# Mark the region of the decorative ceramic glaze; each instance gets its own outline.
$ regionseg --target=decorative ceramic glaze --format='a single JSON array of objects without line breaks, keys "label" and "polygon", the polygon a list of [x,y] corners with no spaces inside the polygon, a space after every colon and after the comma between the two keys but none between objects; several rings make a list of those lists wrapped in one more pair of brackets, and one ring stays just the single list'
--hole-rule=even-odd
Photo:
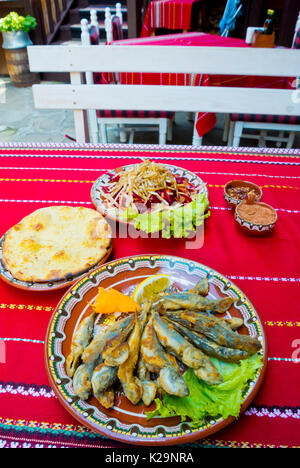
[{"label": "decorative ceramic glaze", "polygon": [[97,433],[125,443],[150,446],[181,444],[209,436],[233,422],[236,418],[230,417],[225,420],[220,417],[204,421],[196,428],[187,421],[181,422],[179,417],[166,418],[158,417],[147,420],[146,413],[155,409],[155,402],[148,408],[142,404],[132,405],[122,392],[117,393],[114,407],[110,409],[103,408],[93,395],[88,401],[81,400],[74,392],[71,378],[67,376],[65,366],[66,358],[70,352],[72,338],[81,320],[92,312],[91,304],[97,295],[99,286],[106,288],[116,288],[126,294],[131,294],[139,283],[149,276],[162,273],[171,275],[174,281],[173,286],[181,290],[191,289],[199,279],[208,275],[210,286],[209,298],[229,296],[235,300],[234,304],[228,312],[230,316],[242,318],[245,324],[239,332],[258,338],[262,345],[263,366],[257,373],[253,381],[249,382],[243,396],[244,400],[241,411],[244,412],[255,396],[262,382],[267,362],[267,347],[266,336],[259,316],[248,298],[229,280],[215,270],[195,262],[176,257],[153,255],[144,255],[114,261],[101,266],[76,283],[64,296],[58,305],[50,321],[45,342],[45,361],[49,381],[57,397],[67,411],[81,423]]},{"label": "decorative ceramic glaze", "polygon": [[[2,250],[5,234],[0,240],[0,278],[7,283],[19,289],[26,290],[35,291],[33,292],[42,291],[50,291],[64,288],[68,288],[78,280],[86,275],[87,271],[78,275],[69,278],[64,280],[58,281],[40,283],[36,282],[27,282],[19,280],[13,277],[11,273],[5,268],[2,262]],[[101,262],[95,265],[91,268],[88,271],[90,271],[106,262],[109,258],[111,254],[112,250],[112,244],[107,250],[105,257],[101,261]]]},{"label": "decorative ceramic glaze", "polygon": [[2,47],[7,50],[14,49],[24,48],[28,46],[33,45],[32,41],[31,41],[28,33],[23,31],[14,31],[10,32],[2,32],[3,38],[3,43]]},{"label": "decorative ceramic glaze", "polygon": [[258,195],[257,201],[260,201],[262,197],[262,189],[257,185],[251,182],[240,180],[232,180],[225,185],[224,190],[224,197],[227,202],[234,208],[238,205],[244,201],[245,200],[240,200],[230,196],[228,192],[229,187],[230,188],[241,187],[249,187],[254,190]]}]

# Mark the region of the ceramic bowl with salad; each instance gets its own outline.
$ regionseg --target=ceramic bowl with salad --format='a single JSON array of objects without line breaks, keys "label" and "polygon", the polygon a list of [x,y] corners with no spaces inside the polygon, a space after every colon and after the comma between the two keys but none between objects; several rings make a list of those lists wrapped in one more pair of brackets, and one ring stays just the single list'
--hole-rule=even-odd
[{"label": "ceramic bowl with salad", "polygon": [[160,233],[165,238],[175,237],[180,238],[189,237],[210,215],[209,208],[208,191],[206,185],[200,177],[185,169],[175,166],[156,163],[146,159],[140,163],[117,168],[101,176],[94,184],[91,191],[91,198],[96,209],[113,221],[132,225],[137,229],[149,234]]}]

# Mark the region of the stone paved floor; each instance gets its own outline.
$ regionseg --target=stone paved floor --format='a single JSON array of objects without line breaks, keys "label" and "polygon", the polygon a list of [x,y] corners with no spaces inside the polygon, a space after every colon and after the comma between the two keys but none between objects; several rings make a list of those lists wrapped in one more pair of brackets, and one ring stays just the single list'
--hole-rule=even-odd
[{"label": "stone paved floor", "polygon": [[[15,88],[8,77],[0,76],[0,141],[33,142],[70,142],[65,137],[66,134],[74,137],[74,124],[72,111],[64,110],[37,110],[34,106],[32,92],[32,88]],[[188,121],[186,113],[176,113],[173,138],[172,144],[179,144],[188,145],[192,143],[193,122]],[[207,134],[203,140],[203,145],[217,145],[221,146],[225,144],[222,139],[224,124],[224,116],[219,114],[216,127]],[[134,143],[154,144],[158,143],[158,132],[154,131],[143,131],[141,130],[135,133]],[[108,131],[109,143],[115,143],[119,142],[119,133],[112,129]],[[244,146],[257,146],[256,140],[244,139],[240,142]],[[294,148],[300,148],[300,132],[296,138]],[[268,146],[275,146],[275,143],[268,143]]]}]

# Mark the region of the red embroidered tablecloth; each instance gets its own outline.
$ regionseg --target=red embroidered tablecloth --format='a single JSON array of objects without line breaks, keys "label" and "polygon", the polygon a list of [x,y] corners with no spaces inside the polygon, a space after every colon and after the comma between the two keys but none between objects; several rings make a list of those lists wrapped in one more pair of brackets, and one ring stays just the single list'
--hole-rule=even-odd
[{"label": "red embroidered tablecloth", "polygon": [[[146,253],[175,255],[198,261],[215,269],[234,281],[252,301],[264,323],[269,345],[269,359],[265,380],[256,398],[246,412],[238,421],[211,437],[191,445],[198,447],[291,447],[300,446],[299,370],[300,346],[299,296],[300,284],[299,256],[300,246],[299,200],[300,180],[300,150],[235,149],[212,147],[206,148],[115,145],[109,146],[69,145],[1,144],[0,149],[0,205],[1,235],[26,215],[39,208],[52,205],[91,206],[90,193],[93,182],[105,171],[125,164],[136,163],[143,157],[184,167],[199,174],[208,185],[211,209],[211,216],[205,224],[204,246],[198,250],[186,250],[184,240],[138,239],[115,239],[112,259]],[[55,307],[65,291],[37,293],[18,290],[0,280],[0,447],[124,447],[123,445],[94,434],[71,417],[60,404],[49,386],[44,365],[44,343],[47,326]],[[248,237],[240,231],[223,196],[223,187],[226,182],[236,178],[250,180],[260,185],[263,191],[263,201],[274,206],[278,212],[278,222],[272,236],[265,238]]]},{"label": "red embroidered tablecloth", "polygon": [[188,31],[191,27],[191,21],[192,5],[198,0],[163,0],[161,1],[151,1],[148,7],[141,33],[141,37],[145,37],[150,36],[154,33],[156,28],[163,28],[173,30],[179,30]]},{"label": "red embroidered tablecloth", "polygon": [[[123,72],[118,75],[118,82],[122,84],[135,85],[139,84],[144,85],[209,86],[215,86],[275,88],[281,89],[290,88],[292,85],[292,79],[281,77],[263,77],[241,76],[235,76],[199,74],[135,73],[127,73]],[[111,44],[118,45],[147,45],[151,46],[162,45],[166,46],[223,47],[250,47],[245,41],[240,39],[224,37],[208,34],[196,32],[168,35],[155,37],[130,39],[119,41],[115,41]],[[202,112],[197,115],[196,128],[200,138],[214,127],[216,123],[216,115],[211,113],[206,113]],[[112,74],[103,74],[104,82],[112,82],[114,78]]]}]

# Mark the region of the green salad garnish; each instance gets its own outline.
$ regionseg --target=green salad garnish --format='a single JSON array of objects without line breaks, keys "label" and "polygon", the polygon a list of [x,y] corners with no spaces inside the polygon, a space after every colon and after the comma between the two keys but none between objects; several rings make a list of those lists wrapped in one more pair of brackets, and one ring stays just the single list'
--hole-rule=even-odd
[{"label": "green salad garnish", "polygon": [[172,237],[179,238],[186,238],[196,231],[197,227],[201,226],[206,218],[210,217],[208,197],[206,193],[200,193],[196,199],[186,205],[180,206],[161,207],[157,210],[140,214],[135,208],[131,207],[127,208],[122,214],[123,219],[134,222],[135,228],[148,233],[156,233],[161,232],[164,238],[168,238]]},{"label": "green salad garnish", "polygon": [[196,377],[193,369],[189,368],[184,375],[184,379],[189,388],[190,394],[186,397],[179,397],[165,394],[163,400],[155,399],[156,407],[154,411],[147,413],[147,419],[151,419],[155,416],[169,417],[174,416],[181,416],[183,421],[190,417],[192,426],[196,427],[202,424],[206,418],[216,418],[221,417],[225,419],[230,416],[238,418],[244,399],[244,395],[247,388],[248,382],[254,379],[258,371],[262,366],[262,355],[256,354],[238,363],[226,363],[214,358],[210,359],[223,378],[223,383],[216,385],[209,385]]}]

